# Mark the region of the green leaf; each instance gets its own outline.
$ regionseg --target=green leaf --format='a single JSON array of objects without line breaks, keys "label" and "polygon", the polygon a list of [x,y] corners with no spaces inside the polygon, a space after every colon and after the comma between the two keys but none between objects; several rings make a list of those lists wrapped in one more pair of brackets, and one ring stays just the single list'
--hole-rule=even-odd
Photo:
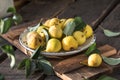
[{"label": "green leaf", "polygon": [[109,76],[104,75],[100,77],[96,80],[118,80],[114,78]]},{"label": "green leaf", "polygon": [[31,68],[31,60],[29,59],[27,59],[25,63],[25,74],[27,79],[29,75],[30,77],[31,71],[32,73]]},{"label": "green leaf", "polygon": [[0,75],[0,80],[5,80],[4,76],[1,74]]},{"label": "green leaf", "polygon": [[113,32],[107,29],[103,29],[105,35],[109,37],[119,36],[120,34],[120,32]]},{"label": "green leaf", "polygon": [[4,45],[0,47],[3,52],[6,53],[13,54],[14,56],[14,50],[12,46],[10,45]]},{"label": "green leaf", "polygon": [[4,22],[1,18],[0,23],[0,33],[3,34],[4,32]]},{"label": "green leaf", "polygon": [[15,57],[14,55],[10,55],[11,62],[10,65],[11,68],[14,68],[15,64],[15,60],[16,62]]},{"label": "green leaf", "polygon": [[12,19],[13,19],[16,25],[22,22],[22,16],[19,14],[16,13],[14,14]]},{"label": "green leaf", "polygon": [[49,39],[49,35],[47,30],[45,29],[42,30],[45,35],[46,41],[47,43]]},{"label": "green leaf", "polygon": [[8,55],[8,58],[9,56],[11,60],[10,67],[13,68],[14,68],[15,64],[15,56],[13,47],[9,45],[4,45],[0,47],[2,51]]},{"label": "green leaf", "polygon": [[9,7],[7,11],[8,12],[10,12],[14,14],[16,13],[16,11],[15,7]]},{"label": "green leaf", "polygon": [[24,69],[25,68],[25,64],[27,59],[24,59],[19,63],[17,68],[20,69]]},{"label": "green leaf", "polygon": [[41,46],[31,55],[31,59],[38,59],[39,55],[40,57],[40,52],[42,51],[44,47],[42,46]]},{"label": "green leaf", "polygon": [[0,28],[0,33],[3,34],[7,32],[10,28],[12,26],[13,20],[10,18],[6,18],[2,20],[1,19]]},{"label": "green leaf", "polygon": [[88,57],[96,48],[96,43],[93,43],[87,50],[85,53]]},{"label": "green leaf", "polygon": [[37,25],[29,28],[29,31],[36,31],[40,25],[40,23],[37,24]]},{"label": "green leaf", "polygon": [[68,22],[65,27],[63,31],[66,36],[72,35],[72,34],[74,30],[76,25],[75,24],[74,20],[69,22]]},{"label": "green leaf", "polygon": [[81,30],[86,26],[86,24],[82,19],[81,17],[75,17],[75,21],[74,19],[76,26],[74,31]]},{"label": "green leaf", "polygon": [[120,58],[108,58],[104,56],[102,56],[104,62],[105,62],[110,65],[116,65],[120,64]]},{"label": "green leaf", "polygon": [[54,72],[52,66],[49,61],[45,60],[46,59],[43,59],[39,60],[40,65],[41,65],[43,70],[46,75],[54,75]]}]

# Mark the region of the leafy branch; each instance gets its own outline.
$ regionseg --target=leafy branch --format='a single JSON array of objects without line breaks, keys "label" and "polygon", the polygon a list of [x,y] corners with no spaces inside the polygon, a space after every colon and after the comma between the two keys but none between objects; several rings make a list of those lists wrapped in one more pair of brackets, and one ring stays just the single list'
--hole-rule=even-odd
[{"label": "leafy branch", "polygon": [[31,57],[23,60],[22,61],[18,66],[18,69],[25,69],[26,79],[28,77],[37,70],[45,72],[44,73],[44,74],[49,75],[54,75],[55,74],[53,70],[52,66],[49,61],[46,60],[45,57],[40,54],[40,52],[45,48],[40,46],[33,54]]},{"label": "leafy branch", "polygon": [[97,49],[96,44],[97,43],[94,43],[86,50],[85,55],[89,56],[90,55],[93,53],[100,53],[100,50]]},{"label": "leafy branch", "polygon": [[3,34],[7,32],[11,27],[14,23],[16,25],[22,22],[22,16],[15,11],[17,10],[13,7],[9,7],[11,8],[8,8],[7,12],[10,13],[12,13],[12,16],[7,18],[1,19],[0,20],[0,33]]},{"label": "leafy branch", "polygon": [[[16,25],[22,21],[22,19],[21,15],[17,13],[15,8],[13,7],[9,7],[11,8],[8,8],[7,12],[10,13],[12,13],[12,16],[7,18],[1,19],[0,20],[0,34],[4,34],[5,33],[10,29],[13,24],[17,24]],[[7,56],[11,59],[10,66],[12,68],[14,68],[15,64],[15,56],[13,47],[10,45],[2,45],[4,46],[0,46],[0,48],[3,52],[7,54]]]}]

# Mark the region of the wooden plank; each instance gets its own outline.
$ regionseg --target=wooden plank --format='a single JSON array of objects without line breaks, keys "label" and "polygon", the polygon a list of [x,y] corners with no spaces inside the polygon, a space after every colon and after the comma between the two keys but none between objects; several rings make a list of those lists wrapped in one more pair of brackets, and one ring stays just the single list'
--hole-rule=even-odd
[{"label": "wooden plank", "polygon": [[[119,27],[120,23],[120,15],[119,17],[120,13],[120,4],[118,4],[115,8],[105,19],[101,24],[100,26],[101,26],[112,31],[116,32],[120,32],[120,25]],[[118,54],[120,50],[120,36],[116,37],[112,37],[110,38],[105,36],[101,28],[99,28],[101,27],[97,28],[95,35],[96,33],[96,39],[97,37],[96,42],[98,43],[98,47],[99,46],[106,44],[106,43],[114,47],[118,50]],[[120,67],[118,66],[119,67],[115,66],[116,67],[118,68],[114,68],[113,72],[110,74],[109,75],[116,78],[116,79],[120,80],[120,76],[119,78],[120,72],[119,74],[120,70]],[[116,57],[120,56],[118,55],[120,54],[116,55]]]},{"label": "wooden plank", "polygon": [[24,7],[20,10],[20,13],[23,17],[23,22],[33,21],[34,20],[42,18],[49,18],[54,16],[52,15],[60,14],[58,13],[62,11],[60,10],[62,10],[69,4],[73,2],[73,0],[35,0],[37,1],[32,1],[31,3]]},{"label": "wooden plank", "polygon": [[98,24],[99,26],[101,22],[105,19],[108,14],[109,16],[109,14],[115,7],[120,1],[120,0],[112,0],[111,5],[110,3],[107,7],[102,13],[96,20],[92,22],[92,26],[94,27],[94,31],[98,26]]},{"label": "wooden plank", "polygon": [[[55,70],[61,74],[64,73],[72,71],[79,68],[83,67],[85,65],[80,64],[80,62],[82,62],[86,60],[87,60],[87,56],[86,55],[81,53],[81,54],[71,57],[70,58],[59,61],[59,63],[57,60],[57,64],[53,65]],[[99,49],[101,52],[103,56],[110,56],[116,54],[116,49],[108,45],[103,45],[105,46],[101,46]],[[53,64],[55,63],[53,62],[52,62]]]},{"label": "wooden plank", "polygon": [[[67,60],[60,61],[62,62],[58,62],[59,63],[55,65],[59,66],[56,68],[56,71],[58,68],[59,72],[57,70],[57,74],[59,77],[65,80],[67,79],[68,80],[76,80],[83,79],[83,77],[87,79],[95,77],[100,74],[101,74],[111,71],[113,68],[110,66],[103,63],[100,67],[96,68],[93,68],[85,66],[80,64],[81,61],[80,60],[79,62],[80,59],[77,60],[79,61],[78,63],[74,62],[74,60],[73,58],[68,58],[70,59],[66,59],[70,61],[68,62],[65,61]],[[116,54],[116,49],[108,45],[106,45],[99,48],[101,50],[102,54],[100,55],[108,56],[106,57],[111,56],[115,54]],[[77,65],[76,69],[76,70],[73,71],[73,70],[66,73],[62,74],[62,72],[63,72],[67,69],[67,71],[69,70],[67,68],[71,69],[72,69],[73,66],[71,65],[75,65],[78,64],[79,64],[79,68]],[[87,58],[88,57],[84,56],[82,57],[82,61],[86,60]],[[76,63],[76,64],[69,65],[73,62],[74,63]],[[70,66],[68,67],[64,66],[66,65]],[[62,63],[67,63],[65,65]],[[75,58],[77,56],[73,57]],[[83,58],[86,57],[86,59]],[[61,63],[63,64],[61,65],[60,63]],[[78,56],[80,57],[79,54]]]},{"label": "wooden plank", "polygon": [[67,7],[65,11],[62,12],[64,13],[62,13],[57,17],[63,18],[67,18],[77,16],[83,17],[81,18],[88,24],[92,25],[92,22],[96,20],[102,13],[112,1],[113,0],[93,0],[95,1],[87,0],[77,0],[75,3],[71,4]]},{"label": "wooden plank", "polygon": [[[118,5],[117,5],[115,9],[110,13],[110,16],[109,14],[101,24],[100,26],[101,26],[114,32],[120,32],[120,25],[119,27],[120,23],[120,15],[119,17],[120,13],[120,4]],[[119,45],[120,41],[120,37],[119,36],[117,37],[111,37],[111,38],[104,35],[103,31],[100,27],[96,30],[96,34],[95,32],[96,36],[96,39],[97,37],[96,41],[98,44],[98,46],[105,45],[103,44],[108,44],[114,47],[119,50],[120,50],[120,43]]]},{"label": "wooden plank", "polygon": [[7,54],[3,53],[1,53],[0,58],[0,63],[1,63],[8,57]]},{"label": "wooden plank", "polygon": [[18,70],[17,67],[18,63],[19,63],[25,58],[27,58],[26,55],[21,52],[22,51],[17,50],[15,51],[16,61],[16,65],[15,69],[10,69],[10,59],[8,58],[3,62],[0,64],[0,73],[4,75],[5,76],[5,80],[35,80],[42,79],[43,73],[39,73],[32,75],[27,79],[26,79],[25,75],[25,71],[23,70]]}]

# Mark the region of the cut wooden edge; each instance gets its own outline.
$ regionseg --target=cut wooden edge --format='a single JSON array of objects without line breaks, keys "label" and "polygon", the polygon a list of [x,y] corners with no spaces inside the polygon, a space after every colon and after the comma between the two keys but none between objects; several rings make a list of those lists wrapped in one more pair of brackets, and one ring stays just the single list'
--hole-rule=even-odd
[{"label": "cut wooden edge", "polygon": [[73,80],[67,76],[68,75],[62,74],[61,74],[55,71],[56,75],[63,80]]},{"label": "cut wooden edge", "polygon": [[[100,55],[108,57],[113,55],[117,54],[117,50],[113,47],[107,44],[103,46],[102,46],[99,48],[98,49],[103,52],[101,52],[102,54]],[[105,50],[105,51],[104,52],[104,50]]]}]

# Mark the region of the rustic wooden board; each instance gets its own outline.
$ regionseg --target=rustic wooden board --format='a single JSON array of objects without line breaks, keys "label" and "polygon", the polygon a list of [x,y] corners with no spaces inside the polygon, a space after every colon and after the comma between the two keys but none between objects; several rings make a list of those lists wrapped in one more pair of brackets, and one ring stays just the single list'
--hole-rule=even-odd
[{"label": "rustic wooden board", "polygon": [[[109,72],[114,68],[116,68],[103,63],[100,67],[95,68],[91,68],[83,65],[79,63],[87,59],[87,58],[88,57],[83,54],[79,54],[81,55],[74,56],[59,62],[56,64],[55,65],[55,70],[58,72],[56,72],[58,76],[64,80],[83,80],[83,77],[87,79],[94,78],[100,74],[107,73],[105,72]],[[116,54],[116,49],[108,45],[106,45],[101,47],[98,49],[102,52],[101,55],[105,56],[109,57],[107,56],[111,56],[115,54]]]}]

